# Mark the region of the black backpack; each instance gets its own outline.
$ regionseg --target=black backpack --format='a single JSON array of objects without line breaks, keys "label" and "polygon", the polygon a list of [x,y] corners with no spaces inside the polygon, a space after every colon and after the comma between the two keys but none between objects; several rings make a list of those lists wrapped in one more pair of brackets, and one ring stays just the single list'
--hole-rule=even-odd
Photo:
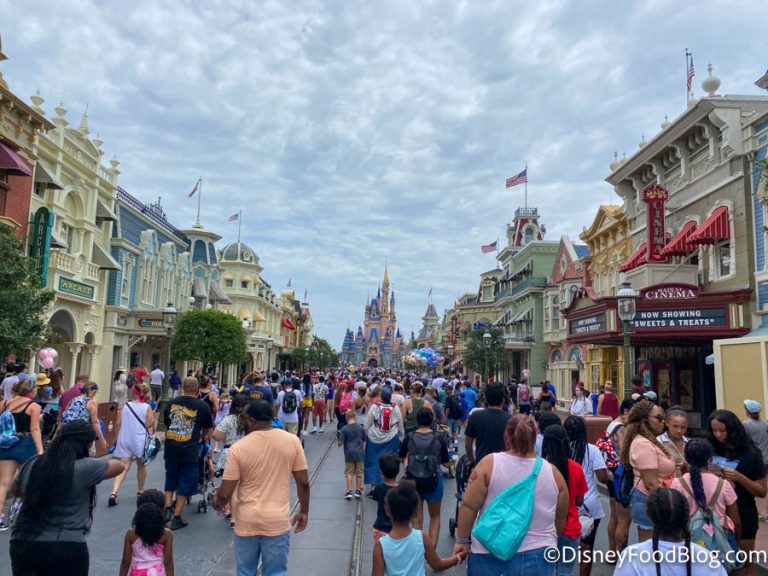
[{"label": "black backpack", "polygon": [[298,404],[295,392],[291,389],[290,391],[286,390],[283,397],[282,402],[282,410],[285,414],[289,414],[295,412]]},{"label": "black backpack", "polygon": [[409,444],[411,449],[408,454],[408,462],[406,470],[406,478],[410,480],[414,481],[418,492],[423,495],[433,492],[438,487],[438,474],[440,474],[440,462],[439,453],[435,454],[436,448],[440,448],[440,442],[437,433],[433,432],[431,440],[424,453],[415,453],[411,451],[415,446],[415,433],[410,433]]}]

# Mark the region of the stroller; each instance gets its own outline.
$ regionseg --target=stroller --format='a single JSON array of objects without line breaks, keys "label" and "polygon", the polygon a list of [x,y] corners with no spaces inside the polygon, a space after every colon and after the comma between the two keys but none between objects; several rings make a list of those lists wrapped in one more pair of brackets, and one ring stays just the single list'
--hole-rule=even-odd
[{"label": "stroller", "polygon": [[211,450],[210,443],[201,443],[199,463],[198,493],[201,497],[197,507],[198,513],[207,513],[209,505],[213,506],[213,500],[215,496],[214,473],[211,461],[209,463],[209,454]]},{"label": "stroller", "polygon": [[458,517],[459,511],[470,476],[472,470],[472,466],[466,453],[458,459],[456,466],[456,501],[455,516],[449,519],[449,534],[454,538]]}]

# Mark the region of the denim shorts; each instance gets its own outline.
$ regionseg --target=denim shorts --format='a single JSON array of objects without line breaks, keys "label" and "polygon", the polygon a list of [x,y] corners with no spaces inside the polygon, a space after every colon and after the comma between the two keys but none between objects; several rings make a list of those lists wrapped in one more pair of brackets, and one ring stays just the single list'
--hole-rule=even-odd
[{"label": "denim shorts", "polygon": [[485,576],[489,575],[506,576],[516,576],[520,575],[531,576],[554,576],[557,564],[548,562],[545,558],[545,547],[517,553],[507,562],[498,559],[491,554],[470,554],[467,569],[467,576]]},{"label": "denim shorts", "polygon": [[456,434],[458,427],[459,423],[459,419],[450,418],[448,419],[448,423],[450,430],[451,434]]},{"label": "denim shorts", "polygon": [[650,530],[653,528],[652,523],[647,516],[646,511],[647,495],[646,495],[636,488],[633,488],[630,497],[630,512],[632,522],[642,529],[646,530]]},{"label": "denim shorts", "polygon": [[437,485],[435,489],[431,492],[423,495],[419,493],[419,495],[424,501],[429,502],[441,501],[443,497],[444,491],[444,483],[443,476],[440,470],[437,475]]},{"label": "denim shorts", "polygon": [[0,460],[9,461],[15,461],[20,467],[29,459],[37,454],[37,450],[32,437],[30,436],[21,436],[17,442],[12,446],[8,448],[0,449]]},{"label": "denim shorts", "polygon": [[175,492],[180,496],[191,497],[197,493],[199,470],[200,464],[196,462],[189,463],[170,460],[165,460],[165,468],[166,472],[165,487],[165,492]]}]

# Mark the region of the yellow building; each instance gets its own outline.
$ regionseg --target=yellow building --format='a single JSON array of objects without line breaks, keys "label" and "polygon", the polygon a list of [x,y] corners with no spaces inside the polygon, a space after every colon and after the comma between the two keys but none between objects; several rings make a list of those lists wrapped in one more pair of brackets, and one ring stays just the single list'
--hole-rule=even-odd
[{"label": "yellow building", "polygon": [[[588,246],[591,256],[588,262],[588,275],[589,285],[597,296],[614,296],[621,283],[621,275],[619,269],[623,262],[632,254],[632,242],[630,232],[630,224],[626,217],[622,205],[601,205],[591,225],[583,230],[579,237]],[[586,378],[585,384],[588,389],[595,390],[607,381],[612,381],[615,387],[623,391],[623,348],[619,346],[587,345],[587,356],[585,364]]]}]

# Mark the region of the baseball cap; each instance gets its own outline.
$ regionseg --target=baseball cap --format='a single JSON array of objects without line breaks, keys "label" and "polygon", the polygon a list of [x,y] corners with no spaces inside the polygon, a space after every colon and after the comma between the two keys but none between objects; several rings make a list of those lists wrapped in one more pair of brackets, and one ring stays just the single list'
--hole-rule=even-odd
[{"label": "baseball cap", "polygon": [[657,400],[657,394],[653,391],[647,391],[641,396],[644,397],[644,398],[654,402]]},{"label": "baseball cap", "polygon": [[759,414],[762,408],[760,403],[754,400],[746,399],[748,400],[744,400],[744,405],[747,412],[751,414]]}]

